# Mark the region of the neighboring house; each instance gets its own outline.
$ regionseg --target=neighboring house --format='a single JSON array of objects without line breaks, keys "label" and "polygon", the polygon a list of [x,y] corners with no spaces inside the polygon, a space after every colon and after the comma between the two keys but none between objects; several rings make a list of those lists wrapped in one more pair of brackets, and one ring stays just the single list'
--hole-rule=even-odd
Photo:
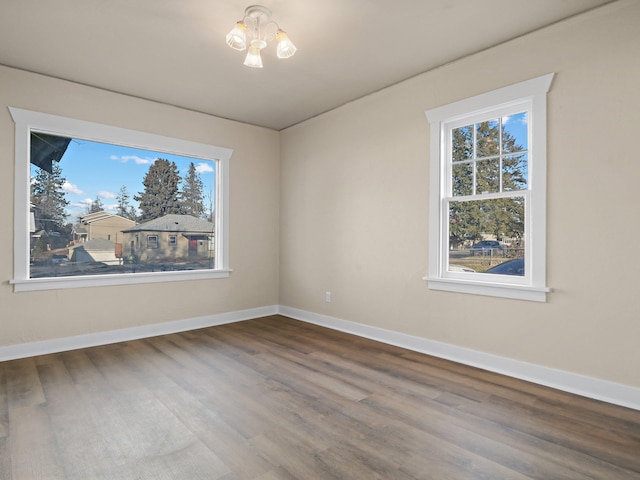
[{"label": "neighboring house", "polygon": [[89,240],[88,236],[89,234],[87,227],[77,224],[72,227],[72,240],[73,244],[81,244]]},{"label": "neighboring house", "polygon": [[213,243],[214,231],[214,224],[190,215],[170,214],[135,226],[122,231],[124,238],[124,246],[123,253],[125,257],[131,255],[138,261],[143,262],[160,260],[164,261],[209,259],[213,257],[214,248]]},{"label": "neighboring house", "polygon": [[113,214],[101,211],[82,216],[74,227],[73,232],[73,239],[75,244],[77,244],[96,239],[102,239],[109,240],[115,243],[123,243],[122,231],[135,226],[135,221]]},{"label": "neighboring house", "polygon": [[71,262],[80,263],[102,263],[110,265],[120,265],[121,259],[116,257],[116,243],[110,240],[98,238],[70,247],[69,250],[69,258]]}]

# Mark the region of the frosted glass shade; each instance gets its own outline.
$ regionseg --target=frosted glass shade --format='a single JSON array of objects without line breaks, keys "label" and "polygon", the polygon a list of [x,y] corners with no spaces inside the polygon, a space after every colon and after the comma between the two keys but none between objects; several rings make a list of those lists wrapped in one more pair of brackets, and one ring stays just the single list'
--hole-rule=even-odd
[{"label": "frosted glass shade", "polygon": [[226,43],[232,48],[237,50],[242,51],[246,49],[246,25],[242,22],[237,22],[236,26],[227,34],[226,39]]},{"label": "frosted glass shade", "polygon": [[290,57],[294,55],[297,49],[291,41],[285,31],[279,30],[276,35],[277,45],[277,57],[282,59]]},{"label": "frosted glass shade", "polygon": [[244,63],[245,66],[256,68],[263,68],[262,60],[260,53],[260,49],[254,46],[250,46],[246,57]]}]

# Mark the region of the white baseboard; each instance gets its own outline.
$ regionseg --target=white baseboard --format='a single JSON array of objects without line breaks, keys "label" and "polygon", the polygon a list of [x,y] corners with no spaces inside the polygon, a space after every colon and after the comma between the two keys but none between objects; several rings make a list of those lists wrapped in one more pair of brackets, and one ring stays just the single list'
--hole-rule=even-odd
[{"label": "white baseboard", "polygon": [[640,388],[612,382],[569,372],[550,368],[481,352],[452,345],[396,332],[284,306],[280,306],[278,313],[284,316],[397,346],[513,377],[583,396],[634,409],[640,411]]},{"label": "white baseboard", "polygon": [[278,314],[278,306],[263,307],[199,317],[162,323],[109,331],[15,345],[0,347],[0,361],[10,360],[66,351],[127,341],[186,331]]},{"label": "white baseboard", "polygon": [[192,330],[279,314],[295,319],[427,354],[543,385],[587,397],[630,408],[640,411],[640,388],[621,384],[506,358],[427,339],[289,307],[275,305],[169,322],[56,339],[0,347],[0,361],[4,361],[84,348]]}]

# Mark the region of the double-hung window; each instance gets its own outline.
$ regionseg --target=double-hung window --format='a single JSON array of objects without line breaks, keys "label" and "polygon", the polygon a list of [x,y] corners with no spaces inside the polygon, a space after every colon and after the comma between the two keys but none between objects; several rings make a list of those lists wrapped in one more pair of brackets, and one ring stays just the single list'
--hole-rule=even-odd
[{"label": "double-hung window", "polygon": [[550,74],[427,111],[426,115],[431,126],[429,274],[426,279],[431,289],[540,301],[545,301],[548,290],[546,286],[546,96],[554,75]]}]

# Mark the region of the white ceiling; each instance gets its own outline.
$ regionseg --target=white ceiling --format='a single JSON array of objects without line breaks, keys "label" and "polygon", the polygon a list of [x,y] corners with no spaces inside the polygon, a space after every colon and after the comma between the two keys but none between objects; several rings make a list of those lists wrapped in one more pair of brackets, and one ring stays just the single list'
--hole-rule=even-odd
[{"label": "white ceiling", "polygon": [[243,66],[244,52],[233,51],[225,43],[225,35],[242,16],[250,0],[0,0],[0,64],[23,69],[243,122],[279,130],[433,68],[607,3],[612,0],[261,0],[273,13],[273,19],[286,31],[298,48],[296,55],[288,60],[277,60],[274,45],[270,44],[263,53],[264,69],[253,69]]}]

